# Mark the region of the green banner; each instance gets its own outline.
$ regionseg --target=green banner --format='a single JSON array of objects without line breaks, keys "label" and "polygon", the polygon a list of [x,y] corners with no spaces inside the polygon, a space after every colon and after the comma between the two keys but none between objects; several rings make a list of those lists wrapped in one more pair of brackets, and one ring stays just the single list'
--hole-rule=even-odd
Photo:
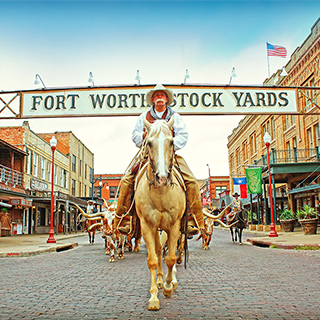
[{"label": "green banner", "polygon": [[262,185],[261,172],[261,168],[246,168],[245,171],[246,171],[247,185],[247,193],[250,194],[262,193]]}]

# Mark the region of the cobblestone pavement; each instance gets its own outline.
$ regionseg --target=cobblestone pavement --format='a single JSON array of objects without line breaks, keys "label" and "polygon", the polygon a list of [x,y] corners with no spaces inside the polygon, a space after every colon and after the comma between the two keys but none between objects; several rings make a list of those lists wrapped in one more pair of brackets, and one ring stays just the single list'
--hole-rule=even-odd
[{"label": "cobblestone pavement", "polygon": [[[71,250],[29,257],[5,258],[0,259],[0,281],[1,285],[0,298],[0,319],[118,319],[281,319],[320,319],[319,299],[320,295],[320,251],[301,251],[264,248],[248,245],[231,244],[229,231],[215,230],[213,240],[208,251],[201,249],[201,243],[194,240],[189,241],[190,256],[186,270],[183,265],[178,266],[178,288],[171,298],[166,298],[159,292],[161,307],[159,311],[147,311],[147,303],[149,298],[150,280],[145,245],[138,254],[126,252],[124,260],[109,264],[108,257],[104,253],[104,244],[100,234],[96,235],[96,243],[91,247],[87,242],[87,235],[77,238],[79,246]],[[244,234],[244,240],[249,235]]]}]

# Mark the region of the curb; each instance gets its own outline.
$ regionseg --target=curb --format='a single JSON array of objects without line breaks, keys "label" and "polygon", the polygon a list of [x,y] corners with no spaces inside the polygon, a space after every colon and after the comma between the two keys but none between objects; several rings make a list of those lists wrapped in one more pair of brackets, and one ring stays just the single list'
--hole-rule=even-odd
[{"label": "curb", "polygon": [[263,240],[261,240],[257,238],[248,238],[247,241],[251,243],[253,245],[264,247],[272,247],[282,249],[293,249],[306,246],[308,247],[310,246],[314,247],[318,246],[320,249],[320,244],[316,243],[317,244],[283,244],[275,242]]},{"label": "curb", "polygon": [[65,244],[64,244],[48,248],[32,250],[26,251],[2,253],[0,251],[0,258],[11,257],[28,257],[37,255],[45,253],[59,252],[75,248],[77,245],[78,247],[78,243],[67,243]]}]

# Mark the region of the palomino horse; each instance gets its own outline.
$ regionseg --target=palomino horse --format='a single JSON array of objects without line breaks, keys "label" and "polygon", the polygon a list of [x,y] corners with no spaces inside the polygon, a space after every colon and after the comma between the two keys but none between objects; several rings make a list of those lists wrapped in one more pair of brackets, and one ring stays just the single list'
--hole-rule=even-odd
[{"label": "palomino horse", "polygon": [[[148,306],[148,310],[159,310],[160,304],[158,297],[158,288],[163,289],[164,296],[171,297],[173,290],[173,268],[176,262],[176,256],[175,254],[180,233],[180,221],[185,211],[186,203],[186,198],[184,190],[173,172],[174,152],[172,129],[174,120],[173,116],[168,123],[162,120],[158,120],[151,124],[145,120],[144,123],[148,133],[145,140],[144,144],[147,149],[148,157],[148,161],[146,169],[137,175],[136,180],[135,202],[137,214],[141,222],[141,230],[148,252],[148,265],[151,277],[151,286],[150,291],[151,295]],[[166,260],[168,271],[166,276],[165,283],[163,283],[162,258],[162,248],[160,242],[158,229],[166,232],[168,236],[167,244],[168,246],[168,253]]]}]

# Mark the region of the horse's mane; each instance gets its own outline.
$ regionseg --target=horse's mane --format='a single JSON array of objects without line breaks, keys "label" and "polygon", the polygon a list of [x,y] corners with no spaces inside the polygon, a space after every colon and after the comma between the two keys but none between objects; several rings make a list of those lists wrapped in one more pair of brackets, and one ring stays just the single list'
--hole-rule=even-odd
[{"label": "horse's mane", "polygon": [[150,128],[150,133],[148,134],[152,135],[156,135],[159,134],[162,130],[162,128],[164,128],[168,129],[167,121],[159,119],[161,120],[156,120],[152,125]]}]

